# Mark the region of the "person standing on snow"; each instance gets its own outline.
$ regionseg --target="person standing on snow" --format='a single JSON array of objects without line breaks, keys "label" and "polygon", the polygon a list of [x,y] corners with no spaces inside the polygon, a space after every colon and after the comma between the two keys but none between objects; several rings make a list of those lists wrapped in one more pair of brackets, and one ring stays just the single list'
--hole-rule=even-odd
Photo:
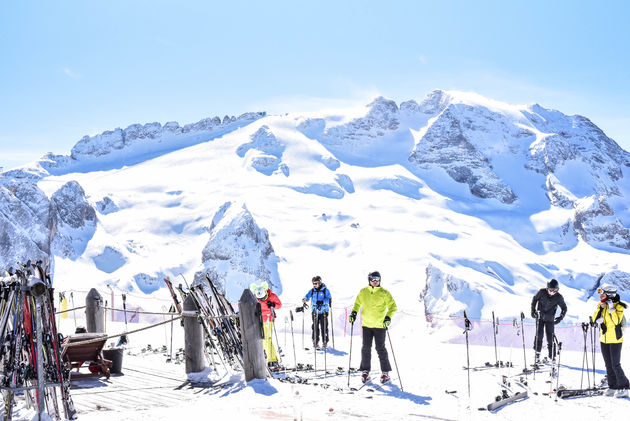
[{"label": "person standing on snow", "polygon": [[600,301],[597,306],[593,319],[598,323],[601,329],[600,342],[601,351],[605,364],[608,383],[608,388],[604,394],[607,396],[613,396],[621,398],[625,398],[629,396],[628,391],[630,387],[629,381],[625,375],[620,363],[621,352],[623,340],[623,330],[622,321],[624,317],[624,311],[627,305],[620,301],[620,297],[615,287],[608,285],[603,285],[597,291],[600,295]]},{"label": "person standing on snow", "polygon": [[319,347],[319,339],[321,338],[323,348],[327,348],[327,344],[329,339],[328,330],[328,316],[331,304],[331,294],[319,275],[312,278],[312,284],[313,286],[301,301],[305,304],[309,299],[311,300],[312,316],[312,337],[314,349]]},{"label": "person standing on snow", "polygon": [[259,286],[254,283],[250,284],[250,289],[261,305],[264,333],[263,348],[265,352],[265,356],[269,367],[274,368],[278,368],[278,358],[272,342],[272,333],[276,316],[275,313],[275,309],[279,309],[282,305],[280,300],[277,295],[270,290],[267,282],[261,282],[263,283]]},{"label": "person standing on snow", "polygon": [[[547,288],[540,289],[534,296],[531,303],[531,315],[537,322],[537,326],[534,346],[535,352],[535,364],[540,363],[540,354],[542,345],[543,331],[546,335],[549,359],[555,359],[555,353],[553,348],[554,334],[554,325],[560,323],[568,310],[563,297],[559,292],[559,285],[557,280],[551,279],[547,284]],[[556,318],[556,312],[559,305],[561,311],[560,315]]]},{"label": "person standing on snow", "polygon": [[364,383],[368,380],[371,367],[371,354],[372,340],[374,339],[377,353],[379,358],[381,371],[381,384],[390,380],[389,372],[391,371],[391,367],[385,345],[386,332],[393,316],[398,309],[392,296],[388,291],[381,287],[381,277],[379,272],[375,271],[368,275],[368,280],[369,286],[362,289],[359,293],[356,299],[349,318],[350,324],[355,322],[358,311],[362,308],[362,331],[363,337],[360,369],[362,372],[362,380]]}]

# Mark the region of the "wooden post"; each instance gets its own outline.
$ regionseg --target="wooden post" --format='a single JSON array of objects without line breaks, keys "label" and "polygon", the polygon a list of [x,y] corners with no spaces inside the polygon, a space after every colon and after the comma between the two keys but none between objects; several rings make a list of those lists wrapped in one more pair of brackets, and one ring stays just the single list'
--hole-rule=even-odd
[{"label": "wooden post", "polygon": [[[204,344],[203,329],[197,318],[189,317],[184,317],[185,353],[185,369],[186,373],[190,373],[204,371],[205,365],[203,350]],[[196,312],[197,310],[194,300],[189,294],[184,301],[183,306],[184,311],[191,311]]]},{"label": "wooden post", "polygon": [[86,298],[86,328],[89,333],[104,333],[105,331],[104,324],[105,310],[103,306],[103,301],[102,297],[96,289],[92,288],[89,292]]},{"label": "wooden post", "polygon": [[255,379],[265,379],[267,375],[267,371],[266,362],[263,350],[262,341],[264,335],[262,323],[262,314],[260,304],[249,289],[245,289],[238,303],[239,307],[241,336],[243,344],[243,355],[244,367],[246,382]]}]

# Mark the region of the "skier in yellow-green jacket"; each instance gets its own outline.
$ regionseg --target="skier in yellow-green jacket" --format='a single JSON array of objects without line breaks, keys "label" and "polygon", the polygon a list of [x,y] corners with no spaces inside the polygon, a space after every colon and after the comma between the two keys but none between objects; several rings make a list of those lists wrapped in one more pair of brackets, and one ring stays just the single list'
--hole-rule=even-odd
[{"label": "skier in yellow-green jacket", "polygon": [[620,361],[623,339],[623,329],[624,311],[627,305],[620,301],[620,297],[615,287],[611,285],[602,285],[597,291],[600,296],[600,301],[594,314],[593,319],[599,325],[601,330],[600,341],[601,352],[604,360],[607,374],[608,388],[604,393],[607,396],[613,396],[621,398],[627,398],[629,394],[630,383],[621,366]]},{"label": "skier in yellow-green jacket", "polygon": [[371,367],[371,356],[372,340],[374,339],[376,349],[379,358],[381,371],[381,384],[390,380],[389,372],[391,371],[391,367],[385,345],[386,332],[393,316],[398,309],[391,294],[385,289],[381,287],[381,277],[379,272],[375,271],[368,275],[369,286],[362,289],[359,293],[356,299],[349,318],[350,324],[355,322],[358,311],[362,308],[362,320],[363,340],[362,345],[360,370],[362,371],[362,381],[365,382],[368,380]]}]

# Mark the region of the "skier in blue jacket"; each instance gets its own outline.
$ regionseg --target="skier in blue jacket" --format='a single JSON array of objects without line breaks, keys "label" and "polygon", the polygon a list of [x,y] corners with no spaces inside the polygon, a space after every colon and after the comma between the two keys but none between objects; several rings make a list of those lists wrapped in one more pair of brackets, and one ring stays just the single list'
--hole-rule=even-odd
[{"label": "skier in blue jacket", "polygon": [[304,304],[310,299],[311,303],[313,323],[312,326],[312,334],[313,346],[317,349],[321,337],[322,345],[326,349],[329,338],[328,331],[328,314],[330,310],[331,302],[331,296],[330,292],[322,281],[321,276],[316,276],[312,278],[313,288],[308,291],[308,292],[302,300]]}]

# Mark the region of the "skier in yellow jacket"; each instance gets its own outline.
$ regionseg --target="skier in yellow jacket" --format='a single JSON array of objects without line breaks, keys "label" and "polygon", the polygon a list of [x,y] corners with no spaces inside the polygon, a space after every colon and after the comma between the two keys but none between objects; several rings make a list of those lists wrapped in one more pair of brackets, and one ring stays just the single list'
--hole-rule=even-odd
[{"label": "skier in yellow jacket", "polygon": [[602,354],[605,364],[607,375],[608,385],[608,389],[605,393],[606,396],[615,396],[620,398],[624,398],[628,397],[629,381],[625,375],[620,363],[620,359],[623,340],[623,331],[622,322],[624,315],[624,311],[627,305],[619,300],[620,298],[615,287],[608,285],[603,285],[597,291],[600,295],[600,301],[594,314],[593,318],[601,327],[600,344]]},{"label": "skier in yellow jacket", "polygon": [[381,280],[380,272],[375,271],[368,275],[369,286],[362,289],[359,293],[356,299],[349,318],[350,323],[354,323],[358,312],[362,307],[362,322],[363,338],[360,369],[362,372],[362,380],[364,383],[368,380],[371,367],[371,354],[372,340],[374,339],[377,353],[379,358],[381,371],[381,384],[390,380],[389,374],[391,367],[385,345],[385,340],[387,328],[391,322],[391,319],[397,310],[397,307],[391,294],[386,290],[380,286]]}]

